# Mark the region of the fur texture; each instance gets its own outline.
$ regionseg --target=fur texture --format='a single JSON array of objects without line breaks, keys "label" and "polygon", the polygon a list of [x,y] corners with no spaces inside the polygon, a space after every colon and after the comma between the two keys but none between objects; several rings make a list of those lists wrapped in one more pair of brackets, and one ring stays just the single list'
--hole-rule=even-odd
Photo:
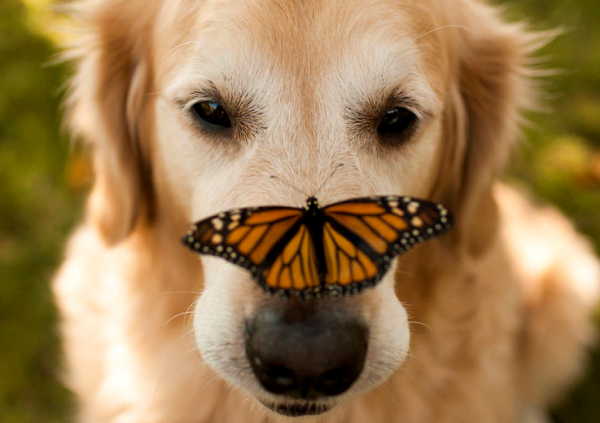
[{"label": "fur texture", "polygon": [[[475,0],[278,1],[274,0],[83,0],[71,7],[86,29],[73,53],[77,67],[69,100],[71,129],[93,150],[95,178],[84,221],[71,238],[64,261],[53,287],[60,310],[68,370],[66,382],[78,397],[80,422],[288,422],[256,401],[286,402],[262,390],[251,372],[243,350],[243,321],[268,299],[244,271],[216,258],[197,258],[178,243],[189,222],[228,208],[271,204],[302,205],[306,198],[279,180],[288,181],[300,190],[312,193],[339,163],[345,163],[319,194],[321,204],[369,194],[409,194],[445,203],[458,219],[448,236],[428,242],[401,256],[383,281],[375,288],[342,303],[370,328],[369,350],[363,374],[348,392],[327,402],[334,407],[323,415],[298,419],[313,422],[493,423],[543,421],[544,411],[579,375],[594,332],[590,316],[599,293],[600,267],[589,246],[556,210],[535,208],[522,194],[495,181],[519,135],[520,112],[534,104],[527,61],[544,38],[502,21],[496,10]],[[419,122],[410,140],[391,147],[380,141],[369,120],[398,105],[388,103],[399,93]],[[233,116],[234,126],[227,136],[201,129],[190,115],[191,104],[204,98],[211,91]]]}]

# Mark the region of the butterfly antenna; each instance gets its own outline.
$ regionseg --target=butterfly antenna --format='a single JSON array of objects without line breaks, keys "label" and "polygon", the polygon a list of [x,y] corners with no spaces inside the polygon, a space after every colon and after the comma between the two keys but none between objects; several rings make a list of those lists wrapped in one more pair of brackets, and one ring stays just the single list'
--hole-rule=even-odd
[{"label": "butterfly antenna", "polygon": [[295,186],[286,181],[281,178],[274,175],[271,175],[270,178],[272,179],[276,179],[280,181],[286,186],[300,193],[306,197],[308,197],[308,194],[307,194]]},{"label": "butterfly antenna", "polygon": [[314,192],[314,197],[317,197],[322,188],[326,185],[337,171],[345,164],[341,163],[337,165],[323,181],[317,189],[315,193]]}]

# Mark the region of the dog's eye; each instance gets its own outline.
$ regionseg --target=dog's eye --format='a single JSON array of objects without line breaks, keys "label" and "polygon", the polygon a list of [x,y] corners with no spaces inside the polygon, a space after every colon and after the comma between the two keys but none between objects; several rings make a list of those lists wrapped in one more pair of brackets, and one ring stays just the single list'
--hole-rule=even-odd
[{"label": "dog's eye", "polygon": [[215,101],[201,101],[196,103],[192,106],[193,112],[196,118],[200,119],[204,123],[216,129],[215,127],[222,127],[227,128],[231,127],[231,122],[228,114],[222,105]]},{"label": "dog's eye", "polygon": [[405,133],[409,129],[411,129],[417,117],[410,111],[404,108],[399,107],[386,111],[377,129],[377,133],[384,135],[396,135]]}]

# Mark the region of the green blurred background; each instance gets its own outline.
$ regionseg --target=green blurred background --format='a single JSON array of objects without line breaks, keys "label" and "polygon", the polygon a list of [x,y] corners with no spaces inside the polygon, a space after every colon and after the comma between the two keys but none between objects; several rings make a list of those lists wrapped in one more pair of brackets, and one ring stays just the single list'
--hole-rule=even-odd
[{"label": "green blurred background", "polygon": [[[82,202],[91,179],[87,161],[78,149],[71,146],[60,125],[60,104],[69,71],[68,66],[53,64],[60,39],[56,27],[62,27],[65,19],[50,12],[51,0],[0,0],[0,422],[68,422],[73,409],[73,401],[69,393],[57,381],[60,376],[60,360],[55,311],[51,300],[49,281],[60,261],[67,236],[80,217]],[[566,33],[542,51],[544,66],[562,71],[546,79],[545,87],[550,96],[545,102],[553,108],[550,113],[531,115],[532,125],[526,131],[526,138],[508,177],[514,183],[527,187],[542,200],[553,202],[573,219],[579,229],[593,240],[596,250],[600,248],[600,0],[514,0],[499,2],[506,7],[505,15],[511,19],[527,19],[535,29],[562,28]],[[553,411],[553,421],[571,423],[600,423],[600,353],[596,353],[586,377],[567,400]]]}]

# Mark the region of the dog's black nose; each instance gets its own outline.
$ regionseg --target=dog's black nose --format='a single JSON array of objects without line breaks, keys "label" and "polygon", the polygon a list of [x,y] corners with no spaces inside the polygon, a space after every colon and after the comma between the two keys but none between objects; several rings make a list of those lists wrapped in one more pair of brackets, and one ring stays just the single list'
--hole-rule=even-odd
[{"label": "dog's black nose", "polygon": [[327,305],[324,301],[303,304],[290,301],[261,309],[247,325],[246,353],[254,373],[264,388],[270,392],[298,399],[312,399],[339,394],[347,390],[358,377],[362,371],[367,350],[368,331],[358,321],[347,314]]}]

